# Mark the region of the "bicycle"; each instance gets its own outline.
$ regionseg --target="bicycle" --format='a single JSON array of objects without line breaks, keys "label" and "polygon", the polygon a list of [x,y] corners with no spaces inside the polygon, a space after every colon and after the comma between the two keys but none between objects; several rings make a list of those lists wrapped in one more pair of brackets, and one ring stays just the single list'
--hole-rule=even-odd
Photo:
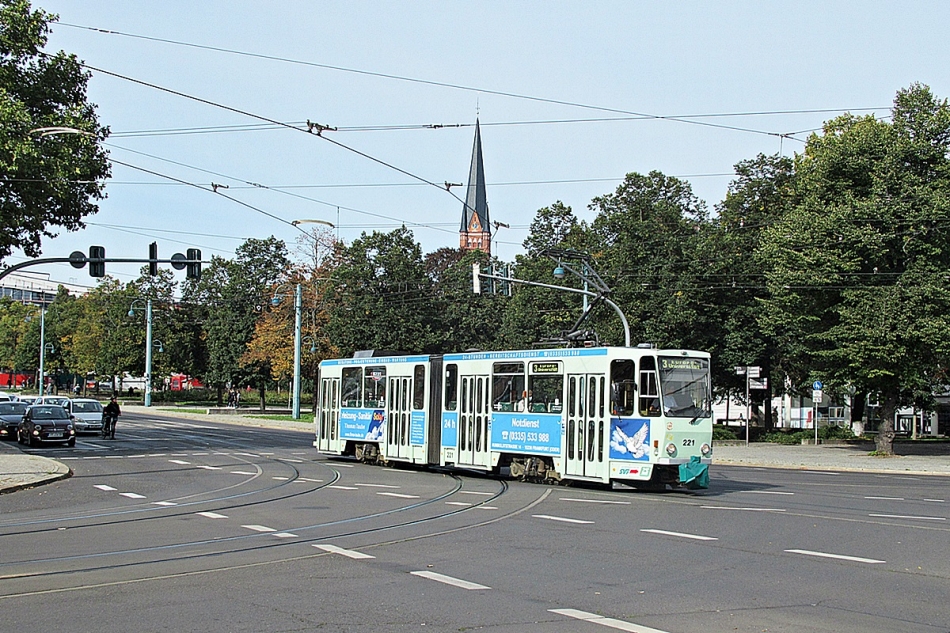
[{"label": "bicycle", "polygon": [[115,439],[115,428],[117,419],[115,415],[108,414],[103,415],[103,422],[101,436],[104,439]]}]

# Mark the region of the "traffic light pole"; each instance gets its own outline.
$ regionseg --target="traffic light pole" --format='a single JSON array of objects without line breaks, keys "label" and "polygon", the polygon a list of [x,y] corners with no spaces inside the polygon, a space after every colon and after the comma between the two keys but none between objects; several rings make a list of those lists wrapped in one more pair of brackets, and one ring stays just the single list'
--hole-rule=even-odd
[{"label": "traffic light pole", "polygon": [[[69,263],[77,268],[82,268],[89,261],[88,257],[80,252],[80,257],[64,257],[41,258],[23,262],[14,265],[0,271],[0,280],[16,271],[33,266],[54,263]],[[94,261],[105,263],[138,263],[149,264],[153,262],[177,265],[198,265],[210,262],[199,259],[178,258],[174,257],[170,259],[160,259],[156,260],[136,258],[104,258]]]}]

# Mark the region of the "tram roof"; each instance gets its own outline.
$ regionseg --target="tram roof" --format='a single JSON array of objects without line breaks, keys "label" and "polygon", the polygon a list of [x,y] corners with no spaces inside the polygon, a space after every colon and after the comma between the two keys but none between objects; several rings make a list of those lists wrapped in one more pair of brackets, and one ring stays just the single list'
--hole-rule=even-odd
[{"label": "tram roof", "polygon": [[591,348],[552,348],[524,350],[475,351],[437,355],[399,355],[372,357],[367,356],[341,359],[328,359],[321,362],[320,366],[347,365],[361,365],[426,362],[441,357],[447,362],[479,360],[544,359],[607,356],[613,354],[620,355],[634,351],[642,355],[661,355],[670,356],[709,357],[708,352],[678,349],[664,349],[637,347],[593,347]]}]

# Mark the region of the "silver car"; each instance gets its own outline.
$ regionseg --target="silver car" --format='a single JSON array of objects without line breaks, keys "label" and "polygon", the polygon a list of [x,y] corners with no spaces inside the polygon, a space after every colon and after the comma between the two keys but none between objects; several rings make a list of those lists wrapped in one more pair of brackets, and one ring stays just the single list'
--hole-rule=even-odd
[{"label": "silver car", "polygon": [[73,418],[73,423],[77,432],[96,432],[102,430],[103,420],[103,408],[97,400],[82,398],[69,399],[64,407]]}]

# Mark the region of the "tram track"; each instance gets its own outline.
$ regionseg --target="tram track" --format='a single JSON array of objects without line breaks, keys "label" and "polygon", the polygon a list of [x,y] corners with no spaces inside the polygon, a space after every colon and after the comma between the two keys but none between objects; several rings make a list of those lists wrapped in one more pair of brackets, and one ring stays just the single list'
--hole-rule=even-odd
[{"label": "tram track", "polygon": [[[187,562],[216,559],[224,556],[241,555],[326,541],[427,524],[451,517],[495,501],[508,491],[508,483],[501,481],[497,492],[478,503],[410,520],[392,522],[308,537],[302,536],[291,541],[273,541],[261,544],[260,539],[268,535],[256,533],[214,538],[209,538],[137,548],[129,548],[0,564],[0,570],[26,564],[33,566],[41,565],[46,568],[0,575],[0,584],[27,579],[81,577],[96,573],[105,573],[126,569],[166,564],[180,565]],[[449,498],[462,490],[463,482],[461,477],[450,475],[456,482],[452,489],[432,498],[380,511],[307,525],[286,528],[296,533],[300,533],[373,520],[425,507]],[[68,563],[80,561],[100,561],[107,557],[138,556],[188,548],[200,548],[215,545],[214,551],[184,553],[178,556],[163,556],[149,559],[105,564],[87,564],[69,567]],[[498,521],[498,516],[488,520],[450,530],[469,529]],[[0,595],[0,599],[20,594],[7,590],[7,595]],[[235,544],[239,546],[220,549],[221,544]],[[430,533],[434,535],[447,532],[440,530]],[[177,515],[165,515],[160,518],[173,518]],[[543,497],[551,492],[547,490]],[[83,585],[88,585],[84,578]]]}]

